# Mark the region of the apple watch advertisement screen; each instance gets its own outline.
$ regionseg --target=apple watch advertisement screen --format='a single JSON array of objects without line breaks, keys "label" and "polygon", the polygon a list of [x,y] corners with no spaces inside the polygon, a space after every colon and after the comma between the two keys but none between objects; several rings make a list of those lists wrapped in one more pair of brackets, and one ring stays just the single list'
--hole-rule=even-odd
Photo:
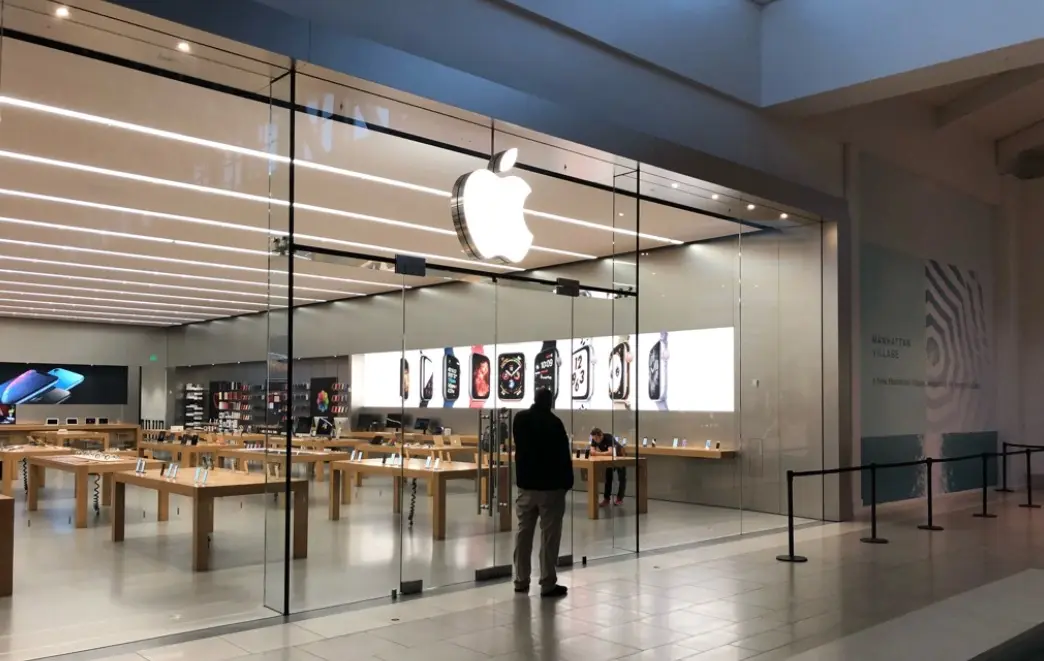
[{"label": "apple watch advertisement screen", "polygon": [[525,357],[523,353],[514,352],[500,355],[498,359],[498,395],[500,399],[511,401],[519,401],[525,398]]},{"label": "apple watch advertisement screen", "polygon": [[471,369],[471,398],[474,400],[485,400],[489,399],[491,387],[490,361],[487,356],[480,354],[472,354]]},{"label": "apple watch advertisement screen", "polygon": [[[472,345],[353,355],[352,360],[353,405],[359,407],[394,408],[403,405],[409,407],[440,407],[449,404],[464,406],[470,401],[493,402],[496,406],[518,409],[529,407],[538,388],[563,391],[555,406],[591,410],[613,410],[625,402],[632,410],[734,412],[734,328],[669,331],[664,342],[660,332],[506,343],[486,344],[484,353],[473,352]],[[442,377],[431,378],[435,366],[434,355],[441,355]],[[421,379],[410,387],[409,376],[411,366]]]},{"label": "apple watch advertisement screen", "polygon": [[126,366],[32,364],[20,363],[0,363],[0,405],[37,404],[127,404],[127,384],[128,372]]}]

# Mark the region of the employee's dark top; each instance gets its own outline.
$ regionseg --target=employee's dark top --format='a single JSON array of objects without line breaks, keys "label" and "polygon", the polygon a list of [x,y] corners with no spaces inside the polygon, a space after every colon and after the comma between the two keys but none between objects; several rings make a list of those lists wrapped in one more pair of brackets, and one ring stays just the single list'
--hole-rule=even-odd
[{"label": "employee's dark top", "polygon": [[544,491],[572,489],[573,484],[573,473],[569,439],[564,426],[560,419],[548,408],[534,406],[515,415],[514,424],[516,484],[521,489]]},{"label": "employee's dark top", "polygon": [[623,455],[623,446],[617,442],[613,436],[609,434],[603,433],[601,441],[596,441],[592,438],[590,443],[591,447],[596,449],[601,452],[609,452],[613,444],[616,444],[617,456]]}]

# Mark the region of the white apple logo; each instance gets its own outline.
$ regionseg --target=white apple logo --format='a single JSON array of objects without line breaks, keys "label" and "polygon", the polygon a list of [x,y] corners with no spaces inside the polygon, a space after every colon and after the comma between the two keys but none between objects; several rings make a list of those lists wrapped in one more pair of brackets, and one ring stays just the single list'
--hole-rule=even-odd
[{"label": "white apple logo", "polygon": [[530,186],[518,176],[497,176],[510,170],[517,160],[518,150],[513,148],[493,155],[486,168],[473,171],[458,178],[453,189],[451,208],[454,225],[465,253],[473,258],[506,263],[517,263],[524,259],[533,242],[533,236],[526,224],[523,214],[525,201],[531,191]]}]

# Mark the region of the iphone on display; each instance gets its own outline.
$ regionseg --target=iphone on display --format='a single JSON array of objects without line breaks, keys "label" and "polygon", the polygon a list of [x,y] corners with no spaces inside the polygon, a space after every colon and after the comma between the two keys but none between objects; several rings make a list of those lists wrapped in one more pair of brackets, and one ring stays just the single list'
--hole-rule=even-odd
[{"label": "iphone on display", "polygon": [[33,400],[54,387],[60,379],[52,374],[43,374],[31,369],[0,385],[0,404],[15,405]]},{"label": "iphone on display", "polygon": [[431,359],[427,356],[422,354],[420,357],[420,374],[421,392],[420,396],[423,403],[432,399],[434,387],[433,382],[434,375],[432,370]]},{"label": "iphone on display", "polygon": [[477,353],[473,353],[471,359],[471,390],[470,395],[473,400],[487,400],[490,395],[491,384],[490,361],[488,357],[482,354]]},{"label": "iphone on display", "polygon": [[409,361],[404,358],[400,358],[400,396],[403,400],[407,400],[409,397],[409,391],[410,387],[409,382]]},{"label": "iphone on display", "polygon": [[582,342],[581,346],[572,352],[571,375],[571,394],[573,400],[585,401],[590,399],[592,394],[591,381],[591,372],[593,365],[592,347],[587,342]]},{"label": "iphone on display", "polygon": [[514,401],[523,399],[525,395],[525,358],[523,353],[517,352],[502,354],[498,357],[498,394],[501,399]]}]

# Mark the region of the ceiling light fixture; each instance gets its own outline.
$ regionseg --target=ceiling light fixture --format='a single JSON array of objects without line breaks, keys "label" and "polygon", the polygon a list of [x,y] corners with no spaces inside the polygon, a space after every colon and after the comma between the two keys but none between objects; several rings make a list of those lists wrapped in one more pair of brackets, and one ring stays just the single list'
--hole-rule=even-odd
[{"label": "ceiling light fixture", "polygon": [[[286,156],[195,137],[177,133],[8,96],[0,96],[0,105],[7,105],[121,129],[213,149],[240,154],[278,163],[293,163],[300,167],[397,187],[449,199],[452,194],[448,191],[303,160],[290,158]],[[288,206],[287,201],[243,193],[115,171],[9,152],[0,152],[0,156],[25,160],[62,167],[70,167],[84,171],[132,179],[140,181],[250,200],[266,202],[281,206]],[[617,228],[530,210],[523,210],[529,215],[612,232],[630,233]],[[671,239],[643,234],[643,238],[671,243]]]},{"label": "ceiling light fixture", "polygon": [[[462,263],[473,266],[477,262],[469,259],[449,257],[416,251],[398,249],[382,246],[313,235],[294,233],[298,239],[306,241],[313,241],[380,252],[409,255],[434,260]],[[505,265],[499,265],[502,269],[514,271],[522,271],[522,268]]]},{"label": "ceiling light fixture", "polygon": [[750,203],[751,204],[747,204],[747,210],[753,210],[757,207],[754,204]]},{"label": "ceiling light fixture", "polygon": [[0,310],[0,316],[7,318],[24,318],[57,319],[68,321],[96,323],[105,323],[128,324],[157,327],[168,327],[181,324],[173,322],[165,322],[141,320],[124,319],[102,318],[90,317],[86,318],[76,316],[74,312],[70,311],[60,311],[63,313],[48,314],[44,313],[10,312]]},{"label": "ceiling light fixture", "polygon": [[[102,305],[90,304],[76,301],[72,302],[51,300],[27,300],[11,297],[0,297],[0,301],[15,303],[28,303],[32,305],[65,306],[79,308],[90,308],[94,310],[110,310],[112,315],[119,315],[130,312],[132,316],[143,316],[166,317],[174,319],[182,319],[195,321],[204,320],[216,316],[228,316],[223,314],[209,315],[196,312],[145,309],[112,305]],[[14,292],[0,291],[0,293],[6,293],[21,294],[21,292]],[[85,313],[95,314],[86,310],[81,311]]]},{"label": "ceiling light fixture", "polygon": [[717,200],[719,199],[719,195],[716,193],[715,193],[711,195],[711,199],[713,200]]},{"label": "ceiling light fixture", "polygon": [[525,214],[532,216],[580,226],[605,231],[677,245],[682,245],[682,241],[621,228],[604,225],[543,212],[524,210]]},{"label": "ceiling light fixture", "polygon": [[785,213],[781,213],[779,217],[780,217],[781,220],[785,220],[789,217],[787,213],[783,212]]},{"label": "ceiling light fixture", "polygon": [[70,17],[70,11],[68,7],[62,6],[58,6],[54,12],[56,17],[64,19]]},{"label": "ceiling light fixture", "polygon": [[[35,292],[18,289],[0,289],[0,294],[40,297],[49,297],[96,302],[136,305],[147,305],[185,309],[200,310],[192,313],[196,314],[214,313],[241,314],[259,312],[255,309],[230,308],[217,306],[206,306],[149,301],[131,300],[55,293],[51,292]],[[21,286],[24,283],[12,283]],[[1,285],[7,281],[0,281]]]},{"label": "ceiling light fixture", "polygon": [[[114,318],[149,319],[153,319],[176,323],[186,323],[193,320],[175,317],[170,315],[137,314],[113,312],[96,312],[85,310],[75,310],[76,314],[88,316],[106,316]],[[8,305],[0,305],[0,309],[20,310],[24,310],[28,312],[46,312],[50,313],[59,312],[69,312],[71,311],[61,309],[19,305],[20,306]],[[24,304],[26,302],[15,299],[6,299],[0,298],[0,301],[5,301]],[[38,304],[45,305],[61,305],[56,302],[41,302]]]},{"label": "ceiling light fixture", "polygon": [[[32,277],[55,278],[71,281],[93,282],[114,285],[144,287],[152,289],[167,289],[268,299],[281,299],[286,298],[285,294],[272,294],[264,292],[254,292],[216,289],[170,284],[133,281],[62,274],[50,272],[39,272],[0,268],[0,273]],[[146,292],[128,292],[105,289],[99,289],[18,281],[0,281],[21,286],[32,286],[117,293],[138,296],[147,296],[176,299],[208,301],[241,305],[268,305],[263,301],[236,301]],[[310,302],[318,302],[326,299],[305,298],[295,294],[295,301]]]},{"label": "ceiling light fixture", "polygon": [[679,184],[677,183],[672,183],[671,186],[673,189],[677,189],[679,186]]},{"label": "ceiling light fixture", "polygon": [[178,42],[176,47],[178,51],[185,53],[190,53],[192,49],[190,43],[183,41]]}]

